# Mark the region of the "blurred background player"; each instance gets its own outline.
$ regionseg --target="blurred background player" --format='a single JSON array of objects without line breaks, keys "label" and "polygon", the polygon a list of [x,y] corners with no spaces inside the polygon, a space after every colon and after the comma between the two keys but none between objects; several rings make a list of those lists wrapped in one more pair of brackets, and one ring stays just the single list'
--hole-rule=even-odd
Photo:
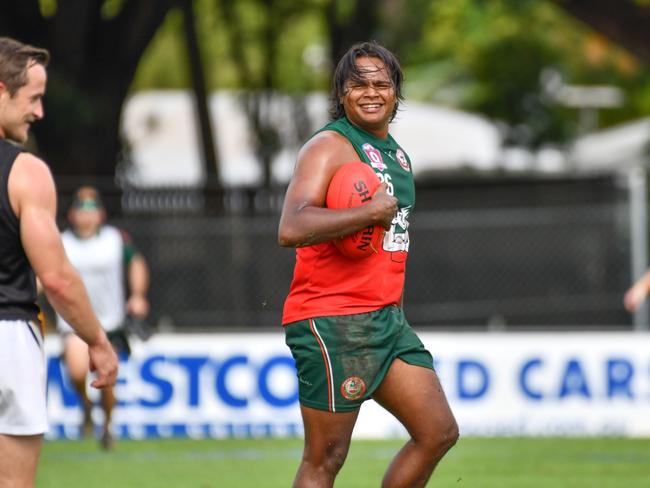
[{"label": "blurred background player", "polygon": [[[296,362],[305,439],[303,457],[294,482],[295,487],[331,487],[347,455],[351,436],[362,403],[370,397],[391,413],[405,426],[411,438],[393,460],[384,477],[382,487],[424,487],[438,462],[457,440],[458,428],[433,367],[432,357],[405,319],[401,306],[409,243],[408,226],[415,199],[415,190],[409,157],[389,134],[389,123],[394,117],[401,99],[402,70],[393,53],[375,43],[363,43],[354,46],[341,58],[334,74],[331,113],[333,121],[315,134],[301,149],[296,168],[287,190],[279,227],[279,244],[298,248],[294,276],[283,312],[286,339]],[[360,160],[371,166],[383,183],[367,205],[345,210],[324,208],[327,190],[334,173],[346,162]],[[381,225],[387,230],[382,247],[376,254],[357,260],[344,257],[330,241],[373,225]]]},{"label": "blurred background player", "polygon": [[[80,274],[87,289],[94,309],[116,352],[121,356],[128,356],[130,350],[125,324],[128,317],[143,321],[149,311],[149,303],[146,296],[149,284],[149,270],[144,258],[135,248],[130,237],[126,232],[105,224],[106,214],[99,192],[91,186],[84,186],[78,189],[68,212],[69,228],[62,233],[62,241],[70,260]],[[63,317],[57,314],[57,327],[63,336],[63,358],[71,379],[81,399],[83,408],[83,435],[89,435],[93,432],[92,415],[92,403],[86,391],[86,379],[88,372],[85,343],[75,334]],[[101,393],[101,406],[104,414],[101,444],[104,449],[111,449],[113,442],[110,427],[113,411],[116,401],[113,388],[104,388]]]},{"label": "blurred background player", "polygon": [[115,384],[118,365],[116,356],[93,311],[81,279],[66,256],[55,220],[56,206],[56,190],[49,170],[43,161],[7,141],[11,140],[21,144],[27,141],[30,124],[43,117],[42,98],[45,93],[49,53],[45,50],[26,45],[9,38],[0,38],[0,487],[33,487],[43,434],[47,429],[45,386],[46,372],[43,347],[43,332],[36,303],[37,296],[36,279],[37,275],[51,304],[73,328],[86,348],[83,360],[98,374],[91,384],[99,389]]}]

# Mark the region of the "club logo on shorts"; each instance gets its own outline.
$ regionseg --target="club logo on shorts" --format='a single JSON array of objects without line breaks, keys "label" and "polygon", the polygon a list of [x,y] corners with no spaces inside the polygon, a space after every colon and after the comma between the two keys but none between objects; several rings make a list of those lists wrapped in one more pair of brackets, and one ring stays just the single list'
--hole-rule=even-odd
[{"label": "club logo on shorts", "polygon": [[361,146],[363,150],[369,159],[372,167],[380,171],[384,171],[387,167],[383,160],[380,152],[369,143],[365,143]]},{"label": "club logo on shorts", "polygon": [[397,149],[396,154],[396,156],[397,160],[402,168],[407,171],[410,171],[410,167],[408,162],[404,153],[401,149]]},{"label": "club logo on shorts", "polygon": [[366,391],[366,386],[363,380],[356,376],[352,376],[343,381],[341,385],[341,393],[344,398],[348,400],[356,400],[363,396]]}]

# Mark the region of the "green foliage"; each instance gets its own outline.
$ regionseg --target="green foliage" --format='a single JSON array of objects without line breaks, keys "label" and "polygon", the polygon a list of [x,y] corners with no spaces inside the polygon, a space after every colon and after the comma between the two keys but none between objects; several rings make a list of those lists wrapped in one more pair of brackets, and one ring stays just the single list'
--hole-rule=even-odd
[{"label": "green foliage", "polygon": [[279,39],[278,49],[282,54],[278,57],[276,71],[276,79],[279,87],[289,92],[302,92],[316,90],[323,90],[328,89],[330,65],[327,50],[324,43],[325,31],[324,20],[314,15],[308,15],[303,18],[297,17],[296,22],[289,22],[283,34]]},{"label": "green foliage", "polygon": [[[315,89],[326,89],[329,73],[329,64],[310,65],[306,60],[306,50],[311,47],[325,45],[325,27],[322,12],[323,0],[314,0],[297,3],[289,0],[271,3],[255,0],[239,0],[231,4],[235,17],[233,23],[224,18],[224,5],[228,0],[196,0],[195,5],[197,28],[205,71],[206,81],[209,90],[265,87],[265,72],[270,68],[275,88],[286,92],[303,92]],[[187,72],[186,50],[182,30],[182,20],[179,12],[173,10],[155,37],[138,69],[132,90],[155,89],[189,88],[190,82]],[[269,27],[277,30],[277,40],[272,47],[275,51],[273,66],[267,55],[267,31]],[[232,35],[235,28],[241,37],[241,45],[236,47],[243,54],[243,59],[237,57]],[[250,74],[249,78],[241,80],[239,63],[243,63]]]},{"label": "green foliage", "polygon": [[125,0],[105,0],[101,8],[101,15],[103,19],[109,19],[113,18],[118,15],[122,8]]},{"label": "green foliage", "polygon": [[[457,0],[453,2],[433,2],[429,0],[384,0],[379,3],[381,25],[377,26],[378,40],[399,54],[406,73],[405,91],[406,97],[479,112],[509,128],[507,140],[512,143],[532,146],[564,142],[576,134],[579,118],[578,110],[561,107],[543,90],[543,72],[552,69],[562,74],[565,83],[586,85],[603,84],[619,86],[626,94],[624,107],[600,111],[600,121],[603,126],[616,124],[650,113],[650,70],[551,3],[534,0]],[[293,93],[327,89],[333,60],[329,59],[326,9],[331,0],[265,2],[257,0],[195,0],[198,30],[209,90],[268,88]],[[190,86],[180,15],[172,12],[149,48],[140,66],[132,89],[161,88],[186,88]],[[336,2],[336,15],[341,18],[351,15],[355,2]],[[224,16],[226,6],[231,8],[233,17],[229,22]],[[119,4],[121,0],[110,0],[106,4]]]},{"label": "green foliage", "polygon": [[165,21],[146,50],[141,61],[138,66],[132,86],[132,90],[188,88],[190,84],[189,79],[189,71],[186,52],[182,37],[182,14],[177,10],[172,10],[167,16]]},{"label": "green foliage", "polygon": [[[638,65],[630,55],[612,45],[549,2],[513,0],[460,0],[453,2],[431,2],[423,28],[422,40],[413,42],[402,48],[406,70],[406,95],[482,113],[511,127],[509,142],[534,146],[550,142],[564,142],[576,133],[578,116],[577,110],[560,107],[544,92],[542,84],[543,73],[550,68],[563,74],[565,83],[586,85],[603,84],[618,86],[625,91],[627,103],[622,108],[601,111],[600,118],[603,126],[618,123],[648,114],[650,73],[646,67]],[[600,51],[596,59],[588,54],[590,49]]]},{"label": "green foliage", "polygon": [[57,6],[57,0],[39,0],[39,7],[40,13],[43,17],[47,18],[51,17],[56,14]]},{"label": "green foliage", "polygon": [[[105,0],[101,6],[101,14],[103,19],[110,19],[116,16],[120,11],[124,3],[124,0]],[[38,0],[40,12],[43,17],[48,18],[54,16],[57,10],[57,0]]]},{"label": "green foliage", "polygon": [[543,95],[540,78],[545,67],[553,66],[557,59],[557,53],[549,46],[537,39],[513,34],[509,37],[504,37],[489,45],[473,63],[473,74],[478,83],[466,101],[466,107],[471,110],[486,114],[498,120],[505,121],[516,130],[510,130],[510,143],[535,147],[545,141],[565,139],[569,132],[568,121],[562,118],[562,109]]}]

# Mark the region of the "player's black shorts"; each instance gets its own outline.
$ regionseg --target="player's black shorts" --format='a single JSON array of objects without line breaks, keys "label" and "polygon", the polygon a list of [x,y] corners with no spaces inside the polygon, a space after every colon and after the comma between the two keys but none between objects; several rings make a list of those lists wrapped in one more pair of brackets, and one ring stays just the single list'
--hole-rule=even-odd
[{"label": "player's black shorts", "polygon": [[109,340],[118,355],[129,357],[131,353],[131,349],[126,331],[124,328],[120,328],[113,330],[106,333]]}]

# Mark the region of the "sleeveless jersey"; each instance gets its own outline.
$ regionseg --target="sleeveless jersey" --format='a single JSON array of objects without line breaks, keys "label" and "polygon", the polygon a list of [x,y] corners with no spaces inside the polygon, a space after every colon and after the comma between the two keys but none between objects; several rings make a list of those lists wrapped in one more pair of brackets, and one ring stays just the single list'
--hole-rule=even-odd
[{"label": "sleeveless jersey", "polygon": [[37,320],[39,309],[36,304],[37,294],[35,275],[27,258],[21,242],[19,221],[10,204],[8,189],[8,182],[10,171],[21,150],[4,140],[0,138],[0,320]]},{"label": "sleeveless jersey", "polygon": [[[79,239],[70,228],[62,233],[62,242],[69,259],[78,272],[87,290],[93,308],[103,328],[109,332],[122,326],[126,315],[125,304],[125,266],[134,253],[129,236],[111,225],[103,225],[95,235],[87,239]],[[69,332],[73,330],[61,316],[57,314],[57,328],[63,332]]]},{"label": "sleeveless jersey", "polygon": [[293,279],[288,296],[284,305],[282,324],[286,324],[311,317],[357,314],[376,310],[391,304],[400,305],[404,284],[405,268],[409,247],[409,219],[415,205],[415,192],[410,159],[390,135],[385,139],[380,139],[355,126],[344,117],[328,124],[319,131],[335,131],[346,137],[354,147],[360,159],[372,168],[380,180],[388,184],[388,193],[398,198],[398,210],[390,229],[386,232],[380,251],[360,260],[348,258],[339,252],[331,241],[296,249],[296,261]]}]

